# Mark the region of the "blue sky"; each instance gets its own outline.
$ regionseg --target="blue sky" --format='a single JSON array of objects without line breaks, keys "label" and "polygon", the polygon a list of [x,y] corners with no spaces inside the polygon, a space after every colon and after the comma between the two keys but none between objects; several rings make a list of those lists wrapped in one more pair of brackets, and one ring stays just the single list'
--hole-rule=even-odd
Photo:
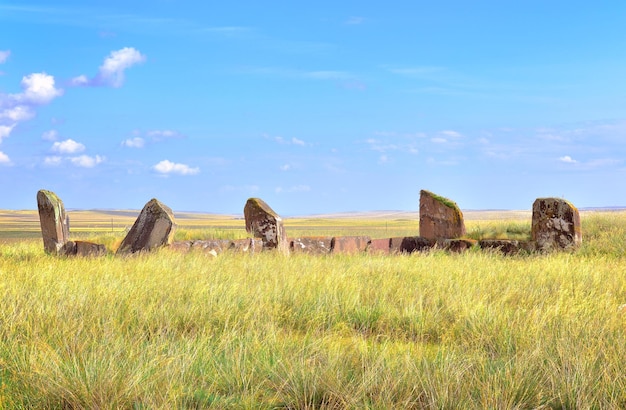
[{"label": "blue sky", "polygon": [[621,1],[590,2],[574,1],[416,1],[220,2],[196,1],[1,1],[0,11],[0,209],[35,209],[37,189],[55,190],[69,209],[139,209],[154,196],[178,211],[241,213],[247,197],[260,197],[284,216],[334,212],[378,210],[418,210],[419,189],[427,189],[455,200],[463,209],[529,209],[536,197],[562,196],[580,207],[626,206],[626,3]]}]

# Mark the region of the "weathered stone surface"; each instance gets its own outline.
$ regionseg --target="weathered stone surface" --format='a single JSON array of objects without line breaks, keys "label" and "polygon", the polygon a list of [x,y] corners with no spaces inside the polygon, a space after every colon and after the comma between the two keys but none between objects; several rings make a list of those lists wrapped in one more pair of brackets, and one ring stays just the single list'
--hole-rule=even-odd
[{"label": "weathered stone surface", "polygon": [[244,208],[244,214],[247,232],[251,233],[254,237],[262,239],[264,249],[276,249],[285,254],[289,253],[289,245],[283,223],[282,218],[270,207],[262,200],[258,198],[249,198]]},{"label": "weathered stone surface", "polygon": [[446,198],[436,195],[431,192],[424,190],[420,190],[420,236],[425,238],[434,239],[456,239],[466,234],[463,215],[456,203]]},{"label": "weathered stone surface", "polygon": [[233,240],[231,249],[237,252],[248,253],[252,254],[260,252],[263,250],[263,241],[258,238],[247,238],[243,239]]},{"label": "weathered stone surface", "polygon": [[332,237],[303,237],[299,238],[296,238],[290,241],[290,250],[294,253],[323,254],[327,254],[331,252],[332,248]]},{"label": "weathered stone surface", "polygon": [[580,217],[579,212],[576,207],[567,201],[559,198],[537,198],[533,204],[531,235],[532,240],[536,242],[537,249],[541,251],[560,250],[573,250],[579,247],[582,243],[582,235]]},{"label": "weathered stone surface", "polygon": [[498,251],[506,255],[513,255],[518,254],[521,252],[534,252],[534,242],[513,240],[495,239],[483,239],[478,242],[478,246],[482,249],[489,249]]},{"label": "weathered stone surface", "polygon": [[68,220],[63,203],[59,197],[53,192],[45,190],[40,190],[37,194],[37,201],[42,235],[45,251],[54,254],[60,254],[66,244],[69,240],[69,231]]},{"label": "weathered stone surface", "polygon": [[345,236],[341,237],[333,237],[331,243],[331,253],[341,253],[352,254],[354,253],[365,252],[371,240],[371,238],[367,236]]},{"label": "weathered stone surface", "polygon": [[437,241],[437,247],[447,251],[460,253],[468,250],[475,246],[476,242],[472,240],[466,239],[444,239]]},{"label": "weathered stone surface", "polygon": [[391,247],[391,238],[385,238],[381,239],[372,239],[368,247],[368,252],[375,254],[389,254]]},{"label": "weathered stone surface", "polygon": [[196,250],[208,252],[212,250],[218,253],[222,252],[233,247],[233,241],[225,239],[213,239],[211,240],[196,240],[192,241],[191,246],[191,250]]},{"label": "weathered stone surface", "polygon": [[171,244],[176,229],[176,225],[173,212],[170,208],[160,202],[156,199],[152,199],[145,205],[137,219],[118,249],[116,254],[125,254],[134,253],[142,251],[149,251],[161,246]]},{"label": "weathered stone surface", "polygon": [[82,241],[68,241],[63,248],[62,253],[67,256],[95,257],[106,255],[107,251],[105,245]]},{"label": "weathered stone surface", "polygon": [[436,243],[434,239],[426,238],[419,236],[414,237],[396,237],[390,239],[390,253],[410,253],[418,251],[427,251],[433,248]]}]

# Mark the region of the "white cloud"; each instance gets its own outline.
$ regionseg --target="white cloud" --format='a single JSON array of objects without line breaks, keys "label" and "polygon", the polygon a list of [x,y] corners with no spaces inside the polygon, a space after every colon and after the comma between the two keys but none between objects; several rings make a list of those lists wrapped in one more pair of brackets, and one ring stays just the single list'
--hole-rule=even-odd
[{"label": "white cloud", "polygon": [[55,141],[58,139],[59,135],[57,131],[55,130],[48,130],[50,131],[45,131],[42,135],[41,139],[48,141]]},{"label": "white cloud", "polygon": [[120,87],[124,80],[124,71],[134,65],[145,61],[146,57],[137,50],[130,47],[111,52],[109,56],[99,68],[99,77],[108,84],[114,87]]},{"label": "white cloud", "polygon": [[2,141],[2,139],[8,137],[13,129],[15,125],[15,124],[8,126],[0,125],[0,144]]},{"label": "white cloud", "polygon": [[287,171],[291,169],[291,165],[289,164],[285,164],[281,166],[280,165],[280,170],[283,171]]},{"label": "white cloud", "polygon": [[81,152],[85,150],[85,146],[82,144],[75,141],[71,139],[66,140],[61,142],[55,142],[52,147],[52,151],[62,154],[73,154]]},{"label": "white cloud", "polygon": [[433,139],[432,137],[430,141],[437,144],[443,144],[447,142],[448,141],[444,138],[438,137],[434,137]]},{"label": "white cloud", "polygon": [[61,164],[62,162],[62,157],[58,156],[52,156],[48,157],[45,157],[44,160],[44,165],[47,166],[57,166]]},{"label": "white cloud", "polygon": [[1,151],[0,152],[0,164],[2,164],[7,165],[11,163],[10,158],[5,154]]},{"label": "white cloud", "polygon": [[386,155],[384,154],[379,157],[379,164],[384,164],[389,162],[389,157]]},{"label": "white cloud", "polygon": [[1,64],[5,63],[8,59],[11,53],[10,50],[0,50],[0,64]]},{"label": "white cloud", "polygon": [[75,77],[71,80],[70,84],[74,86],[109,86],[117,88],[122,86],[124,79],[124,74],[126,70],[134,65],[144,62],[147,58],[133,47],[127,47],[111,52],[99,68],[98,73],[92,80],[83,75]]},{"label": "white cloud", "polygon": [[94,157],[89,156],[85,155],[79,156],[70,158],[70,161],[76,166],[87,168],[92,168],[106,159],[98,155]]},{"label": "white cloud", "polygon": [[14,122],[26,121],[34,117],[34,113],[30,107],[23,105],[18,105],[13,107],[6,109],[0,112],[0,120],[8,120]]},{"label": "white cloud", "polygon": [[122,142],[122,145],[131,148],[143,148],[145,144],[145,140],[143,138],[139,137],[135,137],[135,138],[128,139]]},{"label": "white cloud", "polygon": [[197,174],[201,171],[199,168],[192,168],[185,164],[174,163],[168,160],[164,160],[153,166],[153,169],[157,172],[163,174],[193,175]]},{"label": "white cloud", "polygon": [[559,158],[559,161],[566,163],[576,163],[579,162],[575,160],[569,156],[564,156]]},{"label": "white cloud", "polygon": [[54,77],[45,73],[33,73],[22,78],[21,85],[23,89],[23,93],[10,95],[17,103],[35,104],[39,105],[48,103],[55,98],[63,94],[63,90],[55,88],[55,81]]},{"label": "white cloud", "polygon": [[305,142],[294,137],[293,136],[292,141],[291,139],[292,144],[296,145],[305,146],[306,144]]}]

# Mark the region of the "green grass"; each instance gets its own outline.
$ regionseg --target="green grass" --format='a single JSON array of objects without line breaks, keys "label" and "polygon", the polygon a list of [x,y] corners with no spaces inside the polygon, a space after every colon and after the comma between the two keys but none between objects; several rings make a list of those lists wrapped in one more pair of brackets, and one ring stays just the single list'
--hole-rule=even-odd
[{"label": "green grass", "polygon": [[[507,257],[477,250],[458,255],[441,252],[397,256],[335,255],[327,256],[223,253],[215,259],[199,253],[180,254],[163,249],[153,254],[122,258],[110,256],[98,259],[58,258],[45,255],[39,239],[0,245],[0,408],[80,409],[87,408],[169,409],[174,408],[282,408],[286,409],[341,408],[451,408],[626,408],[626,377],[623,370],[626,353],[626,313],[618,309],[626,300],[626,213],[606,213],[583,217],[583,247],[575,253]],[[343,234],[342,227],[302,221],[302,229],[314,227]],[[119,234],[101,234],[93,239],[118,240]],[[360,229],[380,229],[380,223],[369,222]],[[359,228],[357,222],[345,225],[350,233]]]}]

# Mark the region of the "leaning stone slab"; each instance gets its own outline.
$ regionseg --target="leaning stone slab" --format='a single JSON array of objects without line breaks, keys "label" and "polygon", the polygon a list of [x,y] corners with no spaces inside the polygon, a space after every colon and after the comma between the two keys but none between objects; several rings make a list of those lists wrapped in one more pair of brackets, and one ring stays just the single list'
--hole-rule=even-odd
[{"label": "leaning stone slab", "polygon": [[158,247],[171,244],[176,229],[176,225],[173,213],[171,209],[156,199],[152,199],[145,205],[137,219],[118,249],[116,254],[129,254],[144,251],[150,251]]},{"label": "leaning stone slab", "polygon": [[63,249],[62,253],[67,256],[92,257],[104,256],[107,252],[105,245],[82,241],[67,241]]},{"label": "leaning stone slab", "polygon": [[558,198],[537,198],[533,204],[532,221],[531,232],[532,240],[536,242],[537,249],[541,251],[560,250],[573,250],[579,247],[582,243],[582,235],[580,217],[578,209],[566,200]]},{"label": "leaning stone slab", "polygon": [[64,247],[69,240],[69,229],[68,220],[63,203],[59,197],[53,192],[46,190],[40,190],[37,194],[37,200],[42,236],[44,244],[44,248],[47,253],[56,254],[61,254]]},{"label": "leaning stone slab", "polygon": [[452,239],[464,236],[466,232],[464,223],[463,214],[456,203],[448,199],[425,190],[420,190],[420,236],[425,238],[434,239]]},{"label": "leaning stone slab", "polygon": [[419,236],[412,237],[396,237],[390,239],[390,253],[411,253],[419,251],[422,252],[430,250],[436,245],[436,241],[432,239]]},{"label": "leaning stone slab", "polygon": [[283,223],[282,219],[272,208],[259,198],[249,198],[244,208],[244,214],[247,232],[251,233],[254,237],[262,239],[264,249],[276,249],[285,254],[289,253],[289,245]]},{"label": "leaning stone slab", "polygon": [[371,240],[370,236],[345,236],[341,237],[333,237],[331,243],[331,252],[334,253],[353,254],[363,252],[365,252]]},{"label": "leaning stone slab", "polygon": [[296,238],[290,241],[290,250],[294,253],[303,253],[321,255],[330,253],[332,249],[332,237],[303,237],[299,238]]}]

